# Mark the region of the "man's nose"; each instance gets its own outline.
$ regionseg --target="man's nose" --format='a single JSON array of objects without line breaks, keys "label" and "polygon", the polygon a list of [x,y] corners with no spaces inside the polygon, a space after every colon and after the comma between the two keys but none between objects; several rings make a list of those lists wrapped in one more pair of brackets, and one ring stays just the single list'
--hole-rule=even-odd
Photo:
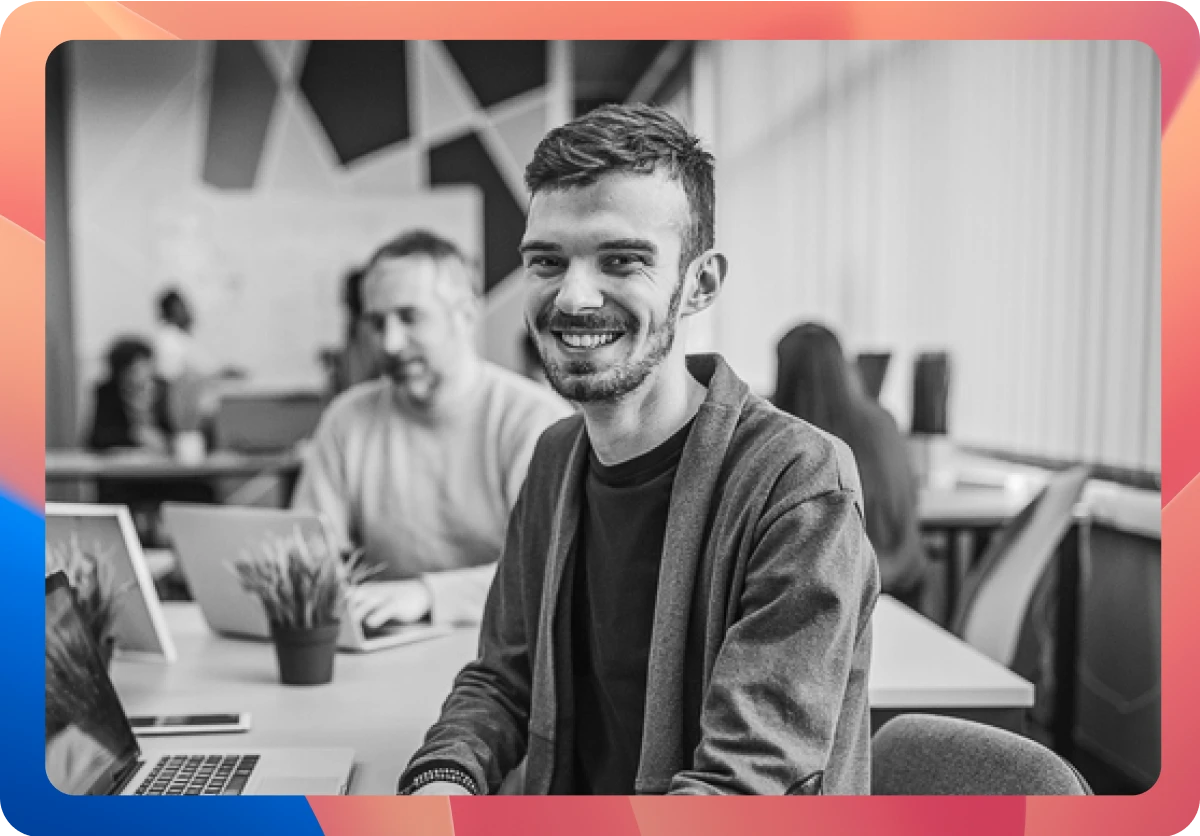
[{"label": "man's nose", "polygon": [[383,348],[385,353],[393,355],[403,352],[408,346],[409,341],[407,329],[396,316],[390,316],[385,319],[383,333]]},{"label": "man's nose", "polygon": [[604,303],[604,299],[590,271],[583,266],[572,265],[565,275],[556,295],[555,305],[558,310],[570,316],[586,311],[600,309]]}]

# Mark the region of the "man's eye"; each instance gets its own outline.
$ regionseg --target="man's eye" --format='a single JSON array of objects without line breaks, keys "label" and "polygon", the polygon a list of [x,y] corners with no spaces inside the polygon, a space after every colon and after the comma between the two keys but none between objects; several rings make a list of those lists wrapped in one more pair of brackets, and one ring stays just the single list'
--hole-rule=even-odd
[{"label": "man's eye", "polygon": [[636,254],[615,254],[605,258],[605,266],[617,269],[628,269],[647,264],[646,258]]},{"label": "man's eye", "polygon": [[527,268],[536,272],[544,273],[560,269],[562,263],[560,259],[548,256],[530,256],[527,260]]}]

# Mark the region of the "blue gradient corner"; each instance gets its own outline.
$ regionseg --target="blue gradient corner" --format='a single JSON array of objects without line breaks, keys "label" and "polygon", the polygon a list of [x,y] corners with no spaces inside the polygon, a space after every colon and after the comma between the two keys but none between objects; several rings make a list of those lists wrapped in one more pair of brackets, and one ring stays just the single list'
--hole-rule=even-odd
[{"label": "blue gradient corner", "polygon": [[44,568],[45,526],[43,516],[0,491],[0,533],[4,546],[0,566],[0,633],[8,637],[4,657],[6,687],[0,691],[0,738],[4,743],[4,757],[0,762],[0,803],[11,826],[31,836],[46,834],[119,834],[144,833],[201,834],[226,833],[283,833],[301,836],[321,836],[322,830],[305,797],[187,798],[127,798],[67,796],[55,789],[46,776],[44,765]]}]

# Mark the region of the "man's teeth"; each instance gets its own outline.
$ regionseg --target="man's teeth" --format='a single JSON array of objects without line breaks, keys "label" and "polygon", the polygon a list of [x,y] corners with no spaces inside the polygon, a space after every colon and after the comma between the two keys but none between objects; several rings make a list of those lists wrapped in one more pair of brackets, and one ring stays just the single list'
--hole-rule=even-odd
[{"label": "man's teeth", "polygon": [[619,335],[614,333],[598,334],[586,334],[564,333],[560,336],[565,343],[572,348],[577,348],[594,349],[611,343],[615,341]]}]

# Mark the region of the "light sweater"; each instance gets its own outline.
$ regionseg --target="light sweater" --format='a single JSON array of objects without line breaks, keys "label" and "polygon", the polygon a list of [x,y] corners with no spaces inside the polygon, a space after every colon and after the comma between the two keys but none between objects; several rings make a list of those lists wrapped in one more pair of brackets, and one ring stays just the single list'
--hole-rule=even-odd
[{"label": "light sweater", "polygon": [[418,412],[399,397],[391,380],[383,378],[356,385],[335,399],[324,414],[311,444],[293,502],[294,507],[324,513],[342,547],[363,546],[367,562],[386,567],[377,579],[423,578],[432,592],[432,619],[439,623],[478,623],[503,544],[509,515],[524,479],[537,440],[546,427],[571,413],[569,406],[547,389],[494,364],[481,360],[473,384],[430,412]]}]

